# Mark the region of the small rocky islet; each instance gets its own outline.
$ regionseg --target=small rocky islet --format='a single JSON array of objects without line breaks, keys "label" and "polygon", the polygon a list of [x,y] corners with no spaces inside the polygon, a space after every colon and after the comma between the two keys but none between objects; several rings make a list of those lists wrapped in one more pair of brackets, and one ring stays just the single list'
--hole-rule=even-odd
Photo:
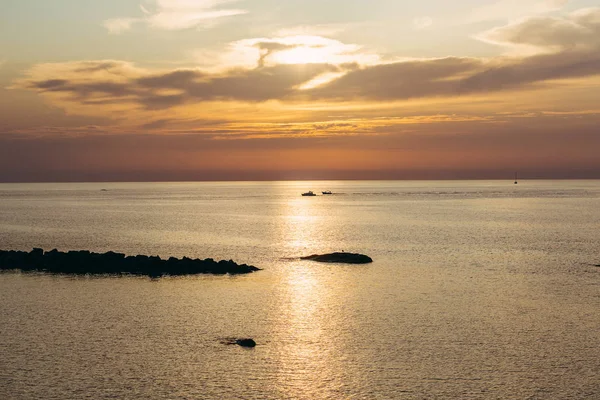
[{"label": "small rocky islet", "polygon": [[324,263],[334,263],[357,264],[365,264],[372,263],[374,260],[370,257],[362,254],[341,252],[337,252],[333,253],[321,254],[316,254],[300,258],[303,260],[307,260],[319,262]]},{"label": "small rocky islet", "polygon": [[170,276],[179,276],[203,274],[225,275],[227,274],[234,275],[252,273],[261,269],[245,264],[238,264],[231,260],[227,261],[216,261],[210,258],[202,260],[184,257],[180,259],[175,258],[163,259],[157,256],[147,256],[143,255],[129,256],[120,253],[110,252],[101,254],[88,251],[73,251],[63,252],[56,250],[47,251],[37,248],[29,252],[22,251],[0,250],[0,270],[20,270],[24,272],[41,272],[53,274],[78,275],[131,275],[155,277]]},{"label": "small rocky islet", "polygon": [[241,347],[249,348],[253,348],[257,346],[257,344],[254,339],[250,338],[226,338],[220,342],[226,345],[237,345]]}]

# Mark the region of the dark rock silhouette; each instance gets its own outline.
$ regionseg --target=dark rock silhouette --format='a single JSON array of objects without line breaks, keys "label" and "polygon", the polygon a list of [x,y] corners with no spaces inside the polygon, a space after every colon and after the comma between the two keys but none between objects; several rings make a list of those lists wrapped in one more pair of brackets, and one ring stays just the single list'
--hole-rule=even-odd
[{"label": "dark rock silhouette", "polygon": [[221,342],[222,344],[229,345],[238,345],[242,347],[250,348],[254,348],[257,345],[255,341],[251,338],[237,338],[233,337],[235,338],[224,338]]},{"label": "dark rock silhouette", "polygon": [[341,252],[332,253],[319,255],[316,254],[300,258],[303,260],[310,260],[318,262],[329,263],[336,263],[359,264],[363,264],[372,263],[373,261],[370,257],[361,254]]},{"label": "dark rock silhouette", "polygon": [[236,340],[236,344],[242,347],[254,347],[256,346],[256,342],[252,339],[251,338],[248,338],[244,339],[238,339]]},{"label": "dark rock silhouette", "polygon": [[231,260],[217,262],[210,258],[203,260],[184,257],[183,259],[171,258],[164,260],[157,256],[146,256],[142,255],[132,256],[111,252],[100,254],[87,251],[77,251],[61,252],[57,250],[45,251],[37,248],[29,252],[0,250],[0,270],[20,270],[24,272],[44,272],[54,274],[83,275],[121,275],[126,274],[147,276],[155,278],[167,275],[176,276],[202,274],[233,275],[250,273],[261,269],[244,264],[239,265]]}]

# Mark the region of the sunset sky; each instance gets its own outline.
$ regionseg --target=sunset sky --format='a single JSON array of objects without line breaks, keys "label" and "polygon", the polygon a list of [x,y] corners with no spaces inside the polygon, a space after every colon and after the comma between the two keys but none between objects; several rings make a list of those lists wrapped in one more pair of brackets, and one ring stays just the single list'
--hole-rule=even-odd
[{"label": "sunset sky", "polygon": [[511,178],[515,170],[530,178],[600,178],[600,9],[598,0],[369,0],[3,0],[0,5],[0,182],[37,181],[119,181],[289,179],[418,179]]}]

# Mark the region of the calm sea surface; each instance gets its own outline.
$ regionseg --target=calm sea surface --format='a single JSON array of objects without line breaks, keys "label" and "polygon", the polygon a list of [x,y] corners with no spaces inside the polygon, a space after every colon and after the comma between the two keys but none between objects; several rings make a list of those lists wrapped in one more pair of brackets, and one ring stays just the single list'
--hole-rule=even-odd
[{"label": "calm sea surface", "polygon": [[[110,184],[0,184],[0,249],[29,250],[34,247],[150,255],[231,259],[265,268],[256,274],[235,277],[143,278],[77,278],[14,273],[0,273],[0,399],[433,399],[600,399],[600,269],[592,264],[600,264],[600,181],[524,181],[515,186],[509,181],[446,182],[321,182]],[[376,262],[365,266],[326,265],[287,258],[339,250],[359,252],[372,256]],[[225,337],[253,337],[259,344],[253,351],[220,343]],[[305,190],[332,190],[335,195],[306,198],[299,195]]]}]

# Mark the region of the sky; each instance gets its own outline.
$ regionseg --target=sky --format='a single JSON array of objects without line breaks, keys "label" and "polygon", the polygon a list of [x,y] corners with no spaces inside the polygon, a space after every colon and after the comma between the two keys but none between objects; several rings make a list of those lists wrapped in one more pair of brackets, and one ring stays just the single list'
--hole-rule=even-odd
[{"label": "sky", "polygon": [[292,180],[297,179],[511,179],[517,170],[522,178],[600,178],[600,3],[587,0],[317,0],[1,0],[0,5],[0,182],[82,181]]}]

